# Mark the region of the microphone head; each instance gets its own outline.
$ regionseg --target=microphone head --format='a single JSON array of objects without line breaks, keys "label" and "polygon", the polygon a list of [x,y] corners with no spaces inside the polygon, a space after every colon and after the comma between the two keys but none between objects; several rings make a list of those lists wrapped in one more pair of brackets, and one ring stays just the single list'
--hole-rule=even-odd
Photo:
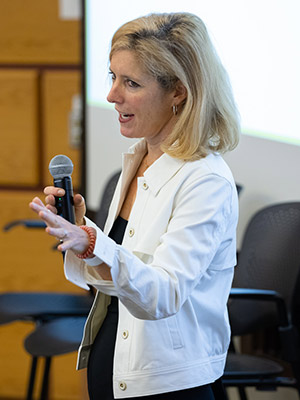
[{"label": "microphone head", "polygon": [[49,165],[49,169],[50,173],[54,179],[60,179],[71,175],[73,171],[73,164],[71,160],[67,156],[63,155],[57,155],[50,161]]}]

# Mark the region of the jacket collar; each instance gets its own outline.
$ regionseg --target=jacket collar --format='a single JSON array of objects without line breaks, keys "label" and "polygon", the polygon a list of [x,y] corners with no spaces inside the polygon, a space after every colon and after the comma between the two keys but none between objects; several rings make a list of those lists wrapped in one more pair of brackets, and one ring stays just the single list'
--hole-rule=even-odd
[{"label": "jacket collar", "polygon": [[[144,176],[145,180],[153,194],[156,196],[161,188],[179,171],[185,163],[185,161],[174,158],[165,153],[159,158],[145,171]],[[146,141],[143,139],[138,142],[129,148],[128,152],[123,154],[124,187],[126,185],[127,178],[132,179],[147,150]]]}]

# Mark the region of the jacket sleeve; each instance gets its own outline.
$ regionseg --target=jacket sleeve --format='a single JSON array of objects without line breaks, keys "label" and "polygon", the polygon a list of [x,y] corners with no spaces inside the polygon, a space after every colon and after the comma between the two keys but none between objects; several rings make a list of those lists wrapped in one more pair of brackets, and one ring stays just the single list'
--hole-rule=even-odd
[{"label": "jacket sleeve", "polygon": [[[233,190],[232,186],[226,179],[214,174],[210,174],[187,184],[178,192],[174,199],[173,209],[166,232],[161,237],[158,245],[149,263],[142,261],[142,257],[133,251],[129,251],[123,246],[118,245],[97,227],[97,239],[94,253],[99,260],[106,263],[110,268],[115,292],[120,300],[135,317],[143,319],[161,319],[172,315],[179,311],[182,305],[206,272],[212,262],[217,251],[221,244],[225,233],[229,225],[237,222],[231,219]],[[106,281],[99,280],[94,286],[99,290],[109,295]]]}]

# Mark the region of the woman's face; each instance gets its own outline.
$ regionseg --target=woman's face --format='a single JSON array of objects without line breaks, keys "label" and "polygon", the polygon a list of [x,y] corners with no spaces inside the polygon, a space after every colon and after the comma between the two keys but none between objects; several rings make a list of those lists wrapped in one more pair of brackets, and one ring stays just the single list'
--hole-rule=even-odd
[{"label": "woman's face", "polygon": [[112,78],[112,86],[107,98],[108,102],[115,103],[115,109],[119,114],[120,130],[122,135],[129,138],[145,138],[149,144],[158,144],[162,142],[172,130],[175,120],[172,110],[173,104],[176,104],[175,97],[175,90],[171,92],[167,92],[162,89],[155,79],[146,72],[133,51],[125,50],[120,50],[113,54],[110,67]]}]

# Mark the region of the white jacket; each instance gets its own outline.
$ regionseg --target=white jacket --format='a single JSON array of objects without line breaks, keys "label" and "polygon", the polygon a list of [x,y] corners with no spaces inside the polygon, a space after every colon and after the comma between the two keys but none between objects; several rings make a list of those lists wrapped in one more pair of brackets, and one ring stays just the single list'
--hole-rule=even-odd
[{"label": "white jacket", "polygon": [[[113,385],[115,398],[143,396],[195,387],[213,382],[223,374],[226,356],[230,338],[230,329],[226,307],[236,261],[236,228],[238,216],[238,205],[236,189],[232,174],[220,155],[210,154],[206,158],[192,162],[181,161],[164,154],[138,180],[137,196],[126,229],[122,246],[118,245],[106,235],[110,230],[119,212],[128,187],[145,152],[145,141],[140,141],[125,154],[123,160],[123,171],[112,202],[104,232],[97,228],[94,265],[104,262],[111,267],[112,281],[103,281],[92,267],[76,257],[71,251],[67,252],[65,266],[66,277],[79,286],[87,288],[86,282],[99,289],[86,324],[83,340],[79,351],[78,368],[84,368],[87,364],[89,350],[103,320],[110,300],[109,294],[119,297],[119,320],[114,359]],[[88,219],[86,224],[96,227]]]}]

